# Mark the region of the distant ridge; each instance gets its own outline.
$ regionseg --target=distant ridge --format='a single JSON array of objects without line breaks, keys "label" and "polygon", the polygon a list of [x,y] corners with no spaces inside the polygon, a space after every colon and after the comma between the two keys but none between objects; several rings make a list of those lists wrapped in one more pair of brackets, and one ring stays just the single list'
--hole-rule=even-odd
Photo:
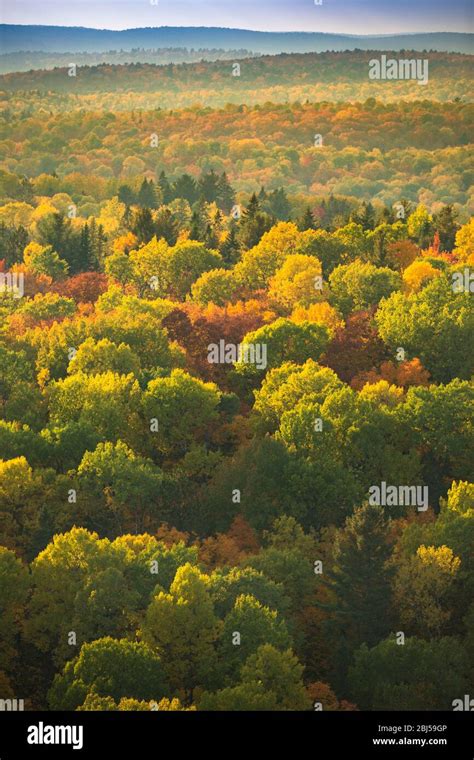
[{"label": "distant ridge", "polygon": [[262,32],[249,30],[212,27],[155,27],[131,29],[116,31],[77,27],[1,24],[0,29],[0,47],[2,53],[41,51],[51,53],[107,52],[113,50],[129,50],[139,48],[171,48],[244,49],[257,53],[270,54],[336,51],[360,49],[397,50],[435,50],[441,52],[474,53],[474,34],[466,33],[443,32],[385,35],[350,35],[315,32]]}]

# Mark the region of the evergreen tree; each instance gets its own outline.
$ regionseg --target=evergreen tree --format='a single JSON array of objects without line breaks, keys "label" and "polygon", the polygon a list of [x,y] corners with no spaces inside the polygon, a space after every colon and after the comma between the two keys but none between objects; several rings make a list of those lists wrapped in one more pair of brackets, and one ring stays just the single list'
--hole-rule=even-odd
[{"label": "evergreen tree", "polygon": [[235,193],[227,178],[227,174],[223,171],[218,180],[218,189],[217,202],[220,208],[226,213],[230,212],[235,203]]},{"label": "evergreen tree", "polygon": [[155,232],[157,239],[164,238],[169,246],[175,246],[178,237],[179,227],[171,211],[167,208],[163,208],[157,213],[155,224]]},{"label": "evergreen tree", "polygon": [[238,239],[238,226],[236,221],[231,217],[228,233],[223,243],[220,245],[219,250],[223,258],[224,263],[228,266],[233,266],[238,261],[240,254],[240,249]]},{"label": "evergreen tree", "polygon": [[21,225],[17,227],[11,227],[2,222],[0,224],[0,260],[4,260],[6,269],[10,268],[14,264],[22,261],[24,248],[29,244],[29,234],[25,227]]},{"label": "evergreen tree", "polygon": [[81,263],[81,269],[84,271],[96,270],[98,262],[94,260],[92,248],[91,239],[88,223],[86,222],[81,230],[80,237],[80,242],[79,246]]},{"label": "evergreen tree", "polygon": [[173,188],[173,193],[176,198],[181,198],[187,200],[191,206],[193,204],[198,200],[198,189],[194,178],[187,174],[183,174],[175,181]]},{"label": "evergreen tree", "polygon": [[328,607],[333,612],[328,629],[334,651],[334,660],[337,665],[334,682],[336,689],[343,687],[352,652],[363,643],[373,646],[390,633],[392,623],[391,610],[391,570],[386,565],[391,555],[391,549],[388,539],[388,522],[381,507],[370,505],[366,503],[347,518],[344,528],[340,529],[336,536],[333,555],[334,565],[327,575],[326,584],[337,601]]},{"label": "evergreen tree", "polygon": [[214,250],[218,248],[218,240],[214,230],[211,224],[207,224],[205,233],[204,237],[204,241],[203,241],[208,249],[214,249]]},{"label": "evergreen tree", "polygon": [[241,222],[239,236],[239,242],[244,249],[248,249],[256,245],[260,240],[264,233],[270,229],[273,223],[272,218],[267,214],[261,211],[259,202],[254,192],[250,199],[247,207],[244,211]]},{"label": "evergreen tree", "polygon": [[441,245],[441,250],[449,252],[453,250],[455,243],[455,237],[460,225],[456,221],[457,214],[452,204],[444,205],[442,209],[433,215],[433,225],[436,231],[438,232]]},{"label": "evergreen tree", "polygon": [[291,207],[285,192],[284,188],[280,188],[273,191],[268,197],[267,204],[269,212],[279,220],[286,221],[289,219],[291,211]]},{"label": "evergreen tree", "polygon": [[375,212],[372,204],[364,201],[357,210],[353,211],[350,216],[350,221],[354,222],[361,225],[364,230],[370,230],[374,228],[375,224]]},{"label": "evergreen tree", "polygon": [[106,254],[106,246],[107,238],[104,232],[102,224],[97,225],[96,221],[93,217],[89,227],[90,247],[90,259],[93,265],[92,268],[101,268]]},{"label": "evergreen tree", "polygon": [[202,175],[198,183],[199,198],[208,203],[214,202],[218,200],[220,184],[220,179],[213,169],[211,171]]},{"label": "evergreen tree", "polygon": [[206,226],[201,215],[200,211],[196,209],[192,215],[190,226],[189,238],[196,241],[203,242],[205,238],[206,232]]},{"label": "evergreen tree", "polygon": [[298,228],[302,231],[316,228],[315,220],[312,212],[309,206],[307,206],[303,215],[297,222]]},{"label": "evergreen tree", "polygon": [[131,230],[136,236],[140,243],[148,243],[155,234],[155,226],[151,210],[145,207],[137,210],[133,219]]},{"label": "evergreen tree", "polygon": [[162,199],[162,203],[166,205],[172,201],[175,196],[171,186],[164,171],[162,171],[159,176],[158,183],[161,193]]},{"label": "evergreen tree", "polygon": [[119,187],[118,192],[118,197],[119,201],[123,203],[128,207],[136,203],[137,202],[136,195],[129,185],[124,184]]},{"label": "evergreen tree", "polygon": [[56,212],[43,217],[38,223],[37,227],[39,236],[39,241],[44,245],[51,246],[53,250],[57,252],[60,257],[67,262],[70,274],[75,274],[81,271],[82,267],[82,263],[80,249],[80,233],[74,233],[70,220],[66,218],[63,214]]},{"label": "evergreen tree", "polygon": [[157,199],[154,185],[153,180],[147,181],[147,179],[145,178],[140,188],[138,195],[138,204],[143,207],[154,209],[157,205]]}]

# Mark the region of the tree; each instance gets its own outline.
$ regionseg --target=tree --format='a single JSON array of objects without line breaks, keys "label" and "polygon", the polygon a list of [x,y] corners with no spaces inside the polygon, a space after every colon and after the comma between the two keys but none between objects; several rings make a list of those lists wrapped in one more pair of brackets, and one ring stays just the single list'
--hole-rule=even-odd
[{"label": "tree", "polygon": [[433,215],[433,226],[439,235],[442,251],[451,252],[455,245],[456,234],[460,227],[456,220],[457,214],[452,204],[448,204],[443,206],[440,210]]},{"label": "tree", "polygon": [[135,213],[131,227],[131,230],[141,244],[146,244],[152,239],[156,232],[153,217],[150,208],[146,207],[138,208]]},{"label": "tree", "polygon": [[158,183],[161,193],[162,199],[162,203],[166,205],[173,200],[174,194],[170,184],[164,170],[162,170],[159,176]]},{"label": "tree", "polygon": [[218,407],[220,396],[217,387],[214,383],[205,383],[181,370],[172,370],[170,377],[157,378],[149,383],[143,398],[143,408],[147,419],[157,419],[159,428],[150,435],[153,448],[168,456],[176,456],[184,453],[191,443],[204,440],[207,432],[214,426],[218,418]]},{"label": "tree", "polygon": [[117,702],[125,697],[146,700],[154,699],[159,700],[167,693],[168,688],[163,666],[160,657],[143,642],[133,642],[125,639],[117,640],[110,637],[105,637],[92,642],[83,644],[78,657],[66,664],[62,673],[56,676],[48,696],[49,705],[52,710],[74,710],[81,705],[89,694],[101,697],[110,697]]},{"label": "tree", "polygon": [[236,263],[240,255],[240,247],[238,239],[238,226],[236,221],[232,218],[230,219],[228,231],[223,241],[219,247],[219,251],[225,264],[228,266]]},{"label": "tree", "polygon": [[216,251],[207,249],[204,244],[192,241],[187,241],[177,244],[170,249],[166,257],[165,274],[168,292],[173,296],[179,299],[184,299],[191,289],[192,284],[205,272],[218,268],[222,261],[220,254]]},{"label": "tree", "polygon": [[137,198],[138,205],[142,207],[152,209],[156,208],[157,204],[157,199],[154,185],[153,180],[149,181],[145,178],[142,183],[139,190]]},{"label": "tree", "polygon": [[265,325],[257,330],[246,334],[242,341],[244,345],[254,346],[259,344],[266,347],[267,354],[266,367],[261,367],[241,361],[235,365],[237,373],[245,374],[255,374],[270,368],[274,368],[286,361],[302,364],[309,358],[317,361],[325,349],[329,340],[329,331],[325,326],[308,322],[296,324],[288,319],[281,318],[268,325]]},{"label": "tree", "polygon": [[270,280],[269,297],[284,307],[290,308],[296,305],[308,306],[321,299],[322,279],[322,272],[321,265],[317,258],[301,254],[294,254],[287,257],[282,265]]},{"label": "tree", "polygon": [[188,174],[182,174],[175,182],[173,186],[173,194],[175,198],[181,198],[187,200],[191,206],[198,200],[198,191],[196,183],[193,177]]},{"label": "tree", "polygon": [[287,221],[291,212],[291,207],[284,189],[282,188],[278,188],[269,194],[266,201],[266,205],[270,214],[278,220]]},{"label": "tree", "polygon": [[415,260],[403,271],[403,281],[409,292],[417,292],[435,277],[442,276],[442,272],[438,269],[434,267],[426,260]]},{"label": "tree", "polygon": [[44,499],[51,498],[52,494],[51,489],[43,479],[40,473],[33,470],[24,456],[20,456],[6,461],[0,459],[0,519],[2,527],[2,542],[8,548],[15,549],[24,554],[31,546],[40,527],[41,507]]},{"label": "tree", "polygon": [[211,303],[222,306],[232,299],[236,292],[238,284],[235,280],[234,272],[224,269],[213,269],[202,274],[192,285],[191,292],[193,300],[203,305]]},{"label": "tree", "polygon": [[228,179],[226,172],[222,172],[218,181],[218,191],[216,200],[219,207],[226,213],[230,212],[235,203],[235,193]]},{"label": "tree", "polygon": [[110,441],[114,441],[122,437],[133,443],[142,427],[138,419],[138,411],[140,407],[140,392],[138,383],[132,375],[119,375],[109,371],[102,374],[92,375],[76,373],[65,379],[52,383],[48,389],[50,420],[55,425],[62,425],[71,422],[90,422],[99,435]]},{"label": "tree", "polygon": [[218,176],[212,168],[209,172],[202,174],[198,182],[198,190],[200,198],[206,202],[209,203],[216,201],[218,197],[220,181]]},{"label": "tree", "polygon": [[297,223],[300,230],[303,231],[310,229],[316,229],[316,225],[315,221],[314,216],[309,206],[307,206],[303,215]]},{"label": "tree", "polygon": [[144,640],[157,651],[161,658],[172,690],[178,690],[183,694],[186,705],[193,701],[193,693],[196,687],[210,687],[215,680],[217,663],[215,645],[220,629],[219,621],[215,615],[208,589],[208,580],[199,570],[188,563],[179,568],[170,589],[170,593],[158,592],[148,607],[142,631]]},{"label": "tree", "polygon": [[432,216],[431,216],[423,205],[419,205],[413,213],[407,218],[407,228],[410,238],[421,248],[427,248],[431,241],[434,233]]},{"label": "tree", "polygon": [[28,270],[34,274],[40,275],[45,274],[53,280],[61,280],[67,275],[68,269],[68,265],[64,260],[60,259],[57,253],[49,246],[42,246],[33,242],[28,244],[24,251],[24,263]]},{"label": "tree", "polygon": [[137,200],[136,195],[129,185],[123,183],[118,189],[118,200],[123,203],[128,207],[136,203]]},{"label": "tree", "polygon": [[137,355],[124,342],[117,345],[107,338],[97,341],[92,338],[88,338],[79,347],[75,355],[68,365],[68,373],[81,372],[90,375],[101,374],[110,371],[122,375],[127,375],[131,373],[138,377],[140,369],[140,361]]},{"label": "tree", "polygon": [[365,504],[347,518],[344,528],[337,531],[334,546],[334,564],[322,581],[331,591],[334,597],[334,605],[330,607],[332,614],[328,626],[335,653],[334,662],[337,672],[334,682],[340,686],[343,682],[352,651],[364,642],[370,646],[375,644],[391,630],[391,578],[393,571],[387,565],[392,552],[388,539],[388,522],[381,507]]},{"label": "tree", "polygon": [[355,652],[354,662],[349,671],[349,696],[363,710],[452,710],[453,699],[461,698],[467,689],[467,655],[458,639],[447,637],[430,641],[425,641],[414,637],[405,639],[404,645],[399,645],[393,636],[382,641],[370,649],[365,643]]},{"label": "tree", "polygon": [[178,225],[170,209],[166,208],[162,208],[156,213],[155,220],[155,233],[158,240],[162,239],[166,240],[167,244],[171,246],[175,246],[178,236]]},{"label": "tree", "polygon": [[230,568],[216,568],[209,578],[209,590],[214,603],[215,611],[221,619],[233,610],[236,600],[243,595],[249,595],[256,600],[265,608],[277,611],[283,617],[288,608],[289,601],[284,592],[282,585],[273,581],[260,572],[251,567],[234,567]]},{"label": "tree", "polygon": [[264,644],[270,644],[281,651],[289,648],[291,644],[290,638],[285,623],[279,617],[277,612],[264,606],[251,595],[240,595],[236,600],[233,608],[225,618],[219,646],[219,655],[223,662],[225,672],[235,681],[242,666],[250,655],[256,652],[259,647]]},{"label": "tree", "polygon": [[27,569],[17,557],[13,551],[0,545],[0,669],[11,673],[15,661],[18,655],[18,648],[19,634],[23,631],[25,606],[29,589],[29,577]]},{"label": "tree", "polygon": [[471,257],[474,249],[474,219],[470,219],[470,221],[464,225],[456,232],[454,253],[458,257],[460,261],[466,261]]},{"label": "tree", "polygon": [[139,532],[146,527],[151,528],[156,519],[163,488],[163,472],[149,460],[137,455],[119,439],[115,445],[109,442],[99,443],[93,452],[89,451],[85,453],[77,470],[80,486],[86,492],[80,500],[86,502],[86,511],[90,497],[104,498],[105,506],[112,514],[114,528],[121,534],[126,528]]},{"label": "tree", "polygon": [[302,681],[303,668],[291,650],[280,652],[270,644],[264,644],[258,648],[256,653],[250,656],[241,671],[243,683],[261,683],[266,691],[275,695],[279,710],[304,710],[309,708],[309,700],[304,688]]},{"label": "tree", "polygon": [[446,277],[440,276],[430,281],[421,291],[406,296],[398,292],[393,293],[381,303],[375,317],[380,336],[395,354],[398,346],[405,349],[408,359],[416,355],[431,374],[435,382],[448,382],[455,377],[466,379],[470,377],[474,368],[474,364],[466,358],[465,347],[474,341],[474,306],[468,292],[455,293]]},{"label": "tree", "polygon": [[437,547],[420,545],[415,554],[400,563],[394,581],[394,598],[400,614],[400,624],[406,634],[423,637],[427,634],[438,635],[442,632],[451,616],[450,610],[446,608],[446,599],[459,571],[461,561],[448,546]]},{"label": "tree", "polygon": [[242,216],[239,233],[239,242],[243,249],[250,249],[259,243],[263,235],[271,229],[272,225],[272,220],[270,216],[260,210],[259,201],[254,193],[250,199],[248,204]]},{"label": "tree", "polygon": [[104,567],[104,563],[112,564],[108,541],[82,528],[74,528],[67,533],[56,535],[52,541],[34,560],[31,565],[32,583],[32,594],[29,602],[26,630],[26,639],[41,652],[46,654],[56,662],[62,663],[67,659],[73,657],[77,650],[68,644],[68,633],[74,630],[75,598],[87,579]]},{"label": "tree", "polygon": [[391,293],[400,289],[401,285],[400,275],[388,268],[377,266],[357,260],[353,263],[336,267],[329,278],[332,303],[346,316],[351,312],[357,310],[362,310],[379,303],[382,298],[388,297]]},{"label": "tree", "polygon": [[60,213],[52,213],[44,216],[37,224],[38,235],[40,243],[46,246],[50,246],[53,251],[57,252],[58,256],[68,264],[71,274],[75,274],[83,268],[83,263],[80,257],[80,235],[76,235],[72,228],[71,221],[67,219]]}]

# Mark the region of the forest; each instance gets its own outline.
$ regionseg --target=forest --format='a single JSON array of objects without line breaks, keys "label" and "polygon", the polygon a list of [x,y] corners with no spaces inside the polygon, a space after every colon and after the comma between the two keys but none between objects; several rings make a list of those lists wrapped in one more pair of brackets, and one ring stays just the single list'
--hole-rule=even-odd
[{"label": "forest", "polygon": [[[241,62],[255,73],[237,84],[237,102],[223,102],[233,85],[230,60],[159,67],[146,64],[77,68],[77,83],[62,69],[3,75],[0,138],[0,699],[24,698],[27,709],[81,711],[448,710],[471,689],[474,677],[474,475],[473,468],[474,222],[472,218],[472,106],[463,84],[473,57],[433,52],[433,89],[420,94],[415,82],[386,83],[386,99],[356,69],[368,53],[349,53],[267,56]],[[309,58],[327,61],[327,74],[301,84]],[[242,346],[262,349],[266,361],[252,361]],[[289,103],[273,97],[274,88],[286,90]],[[230,82],[221,88],[222,65]],[[345,87],[355,94],[340,103]],[[398,497],[371,498],[382,491]]]}]

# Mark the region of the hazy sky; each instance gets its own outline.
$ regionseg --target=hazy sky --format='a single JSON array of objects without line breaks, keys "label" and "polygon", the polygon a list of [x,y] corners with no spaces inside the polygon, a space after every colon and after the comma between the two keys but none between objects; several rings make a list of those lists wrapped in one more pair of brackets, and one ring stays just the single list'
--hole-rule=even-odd
[{"label": "hazy sky", "polygon": [[473,0],[322,0],[322,5],[315,5],[315,0],[1,0],[1,21],[5,23],[81,26],[115,29],[131,28],[145,26],[219,26],[274,31],[319,31],[360,34],[386,34],[404,31],[473,31]]}]

